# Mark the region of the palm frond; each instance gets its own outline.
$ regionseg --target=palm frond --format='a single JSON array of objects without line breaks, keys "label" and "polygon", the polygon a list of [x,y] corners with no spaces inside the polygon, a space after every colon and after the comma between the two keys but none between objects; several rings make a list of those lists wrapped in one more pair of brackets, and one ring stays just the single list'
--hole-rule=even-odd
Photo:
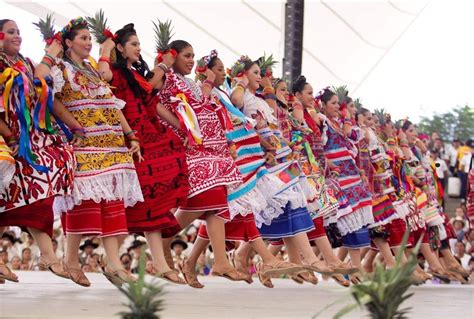
[{"label": "palm frond", "polygon": [[155,45],[157,52],[165,52],[170,49],[169,48],[169,44],[174,34],[172,25],[171,20],[168,20],[164,22],[158,19],[157,22],[158,23],[152,22],[154,26],[155,40]]},{"label": "palm frond", "polygon": [[107,18],[105,18],[105,16],[104,12],[101,8],[94,16],[95,17],[86,17],[86,21],[87,21],[91,32],[95,38],[98,43],[101,44],[106,41],[108,37],[104,32],[105,30],[109,30],[108,26],[107,25]]},{"label": "palm frond", "polygon": [[43,36],[43,40],[46,42],[54,37],[55,35],[54,23],[53,14],[47,14],[45,19],[39,19],[38,23],[33,23]]}]

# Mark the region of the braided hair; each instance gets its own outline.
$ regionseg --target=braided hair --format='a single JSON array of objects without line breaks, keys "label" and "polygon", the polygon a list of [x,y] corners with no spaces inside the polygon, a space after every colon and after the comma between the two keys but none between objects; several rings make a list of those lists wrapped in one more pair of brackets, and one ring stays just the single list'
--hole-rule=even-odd
[{"label": "braided hair", "polygon": [[[128,67],[127,60],[121,53],[116,47],[116,61],[112,66],[119,69],[122,74],[125,78],[129,86],[136,97],[140,97],[146,95],[146,93],[143,88],[139,85],[132,72]],[[115,33],[115,37],[114,40],[117,46],[119,44],[125,47],[126,44],[131,36],[137,35],[136,31],[134,28],[134,24],[131,23],[126,25]],[[133,63],[132,66],[138,73],[146,79],[152,78],[155,75],[150,70],[146,62],[144,61],[142,56],[140,55],[138,61]]]}]

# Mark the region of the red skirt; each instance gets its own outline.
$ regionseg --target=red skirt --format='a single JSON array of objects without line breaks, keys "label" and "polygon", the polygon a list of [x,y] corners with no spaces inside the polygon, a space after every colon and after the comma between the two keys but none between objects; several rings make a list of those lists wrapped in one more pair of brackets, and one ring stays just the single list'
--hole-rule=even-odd
[{"label": "red skirt", "polygon": [[53,208],[54,196],[37,201],[32,204],[23,206],[18,208],[0,213],[0,227],[13,226],[17,226],[23,228],[33,228],[41,231],[47,234],[51,237],[53,236],[53,229],[54,217]]},{"label": "red skirt", "polygon": [[313,220],[313,224],[314,222],[315,229],[307,233],[308,239],[311,241],[313,241],[319,238],[326,236],[326,232],[323,223],[323,217],[321,216],[314,219]]},{"label": "red skirt", "polygon": [[140,163],[134,162],[144,197],[145,202],[138,202],[135,206],[126,208],[127,223],[129,232],[134,233],[142,233],[148,231],[161,231],[163,237],[171,237],[177,234],[181,229],[174,216],[171,212],[172,208],[177,208],[185,203],[189,188],[187,176],[187,168],[184,148],[176,137],[170,136],[174,133],[167,132],[161,136],[165,141],[168,139],[169,143],[164,142],[144,144],[144,153],[145,161]]},{"label": "red skirt", "polygon": [[389,242],[390,248],[392,248],[397,247],[401,245],[403,238],[407,228],[406,223],[403,219],[397,218],[385,226],[387,231],[389,232],[389,236],[387,239],[388,244]]},{"label": "red skirt", "polygon": [[[217,215],[218,215],[227,220],[228,214],[227,194],[227,190],[225,186],[221,185],[222,186],[217,186],[196,195],[192,197],[188,198],[185,205],[180,207],[181,211],[193,213],[194,212],[204,212],[215,211]],[[205,213],[199,218],[205,221]]]},{"label": "red skirt", "polygon": [[429,235],[427,227],[423,228],[420,228],[414,231],[410,232],[408,243],[413,247],[417,244],[421,237],[422,239],[422,243],[425,244],[429,244]]},{"label": "red skirt", "polygon": [[62,225],[65,233],[68,234],[93,235],[99,235],[103,237],[120,235],[124,235],[128,234],[127,223],[125,213],[125,209],[123,201],[112,201],[108,202],[104,201],[97,203],[91,200],[83,200],[81,205],[77,205],[71,210],[61,216]]},{"label": "red skirt", "polygon": [[[259,232],[256,226],[255,221],[253,214],[249,214],[245,216],[239,215],[235,216],[230,222],[225,223],[225,237],[227,241],[244,241],[246,242],[255,240],[261,237]],[[205,224],[201,224],[198,234],[199,237],[204,239],[209,240],[207,229]]]}]

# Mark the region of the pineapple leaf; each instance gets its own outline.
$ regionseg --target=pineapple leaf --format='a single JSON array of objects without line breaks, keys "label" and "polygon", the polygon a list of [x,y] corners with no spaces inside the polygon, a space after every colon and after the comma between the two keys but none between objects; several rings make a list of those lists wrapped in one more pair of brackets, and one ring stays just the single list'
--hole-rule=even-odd
[{"label": "pineapple leaf", "polygon": [[53,14],[47,14],[45,19],[39,19],[38,23],[33,23],[36,27],[41,33],[45,42],[53,38],[55,34]]},{"label": "pineapple leaf", "polygon": [[272,70],[273,66],[277,64],[279,62],[275,60],[274,61],[273,54],[272,54],[268,56],[267,57],[265,52],[264,55],[259,61],[260,72],[262,77],[269,76],[272,74]]},{"label": "pineapple leaf", "polygon": [[335,92],[339,99],[339,103],[343,103],[343,102],[348,95],[349,91],[348,93],[347,86],[345,85],[341,85],[343,86],[333,86],[332,88],[334,92]]},{"label": "pineapple leaf", "polygon": [[108,29],[107,24],[107,18],[105,18],[105,16],[104,12],[101,8],[94,16],[95,17],[86,17],[86,21],[87,21],[92,34],[93,34],[96,40],[99,44],[101,44],[106,41],[107,37],[107,36],[104,35],[104,30]]},{"label": "pineapple leaf", "polygon": [[164,22],[158,19],[157,23],[153,22],[155,35],[155,45],[157,52],[166,52],[169,48],[169,44],[174,34],[173,32],[172,34],[173,29],[172,25],[171,20],[168,20]]}]

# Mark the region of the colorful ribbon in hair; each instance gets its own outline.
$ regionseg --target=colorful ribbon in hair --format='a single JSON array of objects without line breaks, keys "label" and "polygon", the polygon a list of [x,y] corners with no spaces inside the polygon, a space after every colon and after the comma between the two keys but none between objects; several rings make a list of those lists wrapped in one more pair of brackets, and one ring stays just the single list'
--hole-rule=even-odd
[{"label": "colorful ribbon in hair", "polygon": [[166,54],[171,53],[171,54],[175,59],[177,55],[177,51],[174,49],[168,49],[170,50],[163,51],[159,51],[158,54],[157,58],[158,62],[159,63],[163,62],[163,56]]},{"label": "colorful ribbon in hair", "polygon": [[195,113],[191,106],[188,103],[186,95],[182,93],[178,93],[175,98],[179,101],[179,105],[177,107],[177,116],[181,124],[181,128],[185,130],[188,138],[188,141],[191,145],[202,144],[202,136],[197,118]]}]

